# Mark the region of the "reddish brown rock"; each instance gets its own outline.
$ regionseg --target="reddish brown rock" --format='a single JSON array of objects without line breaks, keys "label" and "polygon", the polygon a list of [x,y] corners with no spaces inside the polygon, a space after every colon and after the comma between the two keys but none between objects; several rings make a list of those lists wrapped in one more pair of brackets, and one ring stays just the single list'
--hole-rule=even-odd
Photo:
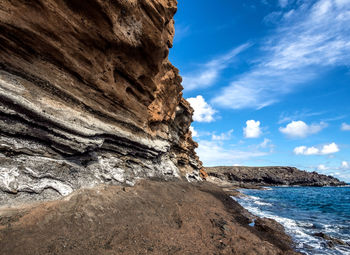
[{"label": "reddish brown rock", "polygon": [[208,177],[208,175],[206,171],[202,168],[201,170],[200,168],[200,177],[203,179],[207,179]]},{"label": "reddish brown rock", "polygon": [[168,178],[184,176],[190,179],[197,179],[201,163],[193,150],[198,146],[192,139],[189,129],[192,119],[192,108],[182,97],[181,79],[176,68],[172,66],[167,57],[174,35],[174,25],[173,16],[176,11],[176,0],[125,0],[115,1],[93,0],[38,0],[34,1],[18,0],[0,2],[0,188],[0,205],[16,201],[51,198],[68,194],[77,188],[93,186],[102,183],[123,183],[132,184],[136,178],[153,177]]}]

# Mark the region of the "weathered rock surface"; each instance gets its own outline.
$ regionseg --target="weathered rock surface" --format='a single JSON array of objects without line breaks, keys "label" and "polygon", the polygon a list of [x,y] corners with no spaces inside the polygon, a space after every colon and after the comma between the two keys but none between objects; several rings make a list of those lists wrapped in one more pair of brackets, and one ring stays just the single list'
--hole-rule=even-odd
[{"label": "weathered rock surface", "polygon": [[83,254],[87,255],[132,254],[225,254],[240,255],[244,254],[261,255],[289,255],[298,254],[291,249],[292,243],[283,231],[283,227],[272,220],[262,220],[256,219],[256,227],[249,226],[248,212],[216,186],[203,182],[196,184],[185,182],[157,182],[144,180],[132,187],[110,186],[103,185],[90,189],[76,191],[64,199],[48,202],[41,202],[30,206],[4,209],[0,209],[0,254],[32,255],[53,254]]},{"label": "weathered rock surface", "polygon": [[345,246],[349,247],[350,245],[349,243],[347,243],[340,239],[332,237],[322,232],[317,232],[319,233],[314,233],[313,235],[322,239],[326,241],[326,245],[330,248],[333,248],[338,245]]},{"label": "weathered rock surface", "polygon": [[327,176],[316,172],[312,172],[302,171],[294,167],[273,166],[269,167],[258,167],[232,166],[222,166],[218,167],[206,167],[205,170],[214,183],[216,181],[231,183],[231,184],[243,187],[248,187],[245,185],[270,186],[285,185],[318,186],[339,186],[347,184],[331,176]]},{"label": "weathered rock surface", "polygon": [[196,145],[189,130],[193,111],[190,106],[182,97],[181,79],[176,68],[171,65],[167,58],[174,34],[173,16],[176,11],[176,0],[133,0],[129,1],[79,0],[2,0],[0,4],[0,205],[27,200],[53,198],[68,194],[79,188],[95,186],[101,183],[133,183],[137,178],[150,177],[170,178],[184,176],[197,179],[201,164],[194,152]]}]

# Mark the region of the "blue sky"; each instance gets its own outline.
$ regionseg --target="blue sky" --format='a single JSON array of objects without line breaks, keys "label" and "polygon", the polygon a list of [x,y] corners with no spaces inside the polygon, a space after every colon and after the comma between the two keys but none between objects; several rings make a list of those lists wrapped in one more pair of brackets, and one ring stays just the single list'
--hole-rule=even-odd
[{"label": "blue sky", "polygon": [[192,127],[194,136],[199,145],[197,152],[205,166],[224,165],[243,165],[256,166],[287,165],[331,175],[350,182],[350,0],[223,0],[219,1],[203,0],[199,1],[179,1],[175,22],[176,33],[173,48],[170,53],[170,60],[178,68],[183,79],[184,97],[188,99],[195,111]]}]

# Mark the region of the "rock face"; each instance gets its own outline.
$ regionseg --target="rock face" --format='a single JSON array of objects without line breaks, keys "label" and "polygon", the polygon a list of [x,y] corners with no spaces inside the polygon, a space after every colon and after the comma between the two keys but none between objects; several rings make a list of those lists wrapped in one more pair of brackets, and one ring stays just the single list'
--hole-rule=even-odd
[{"label": "rock face", "polygon": [[137,178],[152,177],[170,178],[183,176],[196,179],[201,165],[194,151],[197,145],[192,139],[189,129],[193,111],[188,103],[182,97],[181,79],[176,68],[171,65],[167,58],[174,34],[173,16],[176,11],[176,0],[123,0],[115,1],[93,0],[38,0],[34,1],[18,0],[2,0],[0,6],[0,205],[26,200],[53,198],[68,194],[79,188],[94,186],[100,183],[133,183]]},{"label": "rock face", "polygon": [[261,186],[293,185],[310,186],[339,186],[347,184],[333,177],[320,174],[313,172],[302,171],[294,167],[273,166],[271,167],[253,167],[237,166],[227,167],[222,166],[218,167],[208,167],[204,169],[210,177],[219,179],[220,181],[224,181],[232,183],[238,186],[249,184]]}]

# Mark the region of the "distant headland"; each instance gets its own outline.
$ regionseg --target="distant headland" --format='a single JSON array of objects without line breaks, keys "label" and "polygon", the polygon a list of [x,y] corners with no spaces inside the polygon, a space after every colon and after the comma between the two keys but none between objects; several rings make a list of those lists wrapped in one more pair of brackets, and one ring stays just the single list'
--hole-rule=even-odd
[{"label": "distant headland", "polygon": [[314,172],[309,172],[298,169],[294,167],[284,166],[251,167],[244,166],[219,166],[215,167],[206,167],[205,170],[208,175],[208,181],[231,184],[241,187],[250,187],[250,185],[259,186],[280,186],[284,185],[293,186],[320,186],[318,187],[327,186],[340,186],[347,185],[345,182],[341,181],[334,177],[321,174]]}]

